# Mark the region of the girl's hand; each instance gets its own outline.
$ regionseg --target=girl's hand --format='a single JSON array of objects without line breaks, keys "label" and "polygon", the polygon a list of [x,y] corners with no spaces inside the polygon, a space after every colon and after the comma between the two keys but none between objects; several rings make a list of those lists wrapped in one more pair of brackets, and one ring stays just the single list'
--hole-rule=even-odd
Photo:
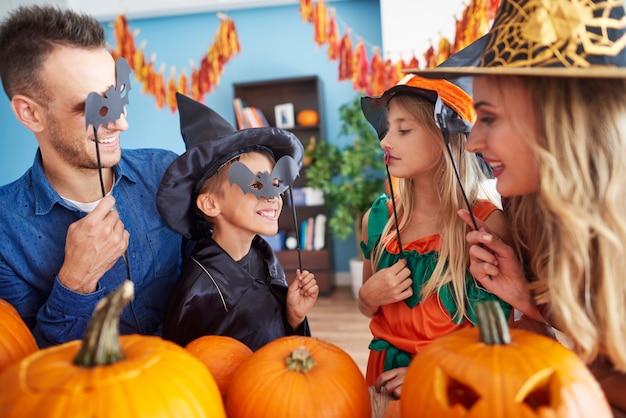
[{"label": "girl's hand", "polygon": [[389,267],[381,269],[372,275],[364,282],[359,291],[359,309],[366,315],[371,317],[375,314],[380,306],[393,303],[404,300],[413,295],[411,273],[409,269],[406,265],[406,259],[401,259],[396,263]]},{"label": "girl's hand", "polygon": [[375,388],[377,392],[384,390],[398,398],[400,397],[404,380],[408,369],[407,367],[401,367],[386,371],[380,374],[377,378],[375,382]]},{"label": "girl's hand", "polygon": [[310,310],[314,306],[319,294],[319,287],[313,274],[306,270],[302,272],[298,269],[296,277],[291,283],[288,288],[287,297],[287,318],[292,328],[296,329],[302,322]]}]

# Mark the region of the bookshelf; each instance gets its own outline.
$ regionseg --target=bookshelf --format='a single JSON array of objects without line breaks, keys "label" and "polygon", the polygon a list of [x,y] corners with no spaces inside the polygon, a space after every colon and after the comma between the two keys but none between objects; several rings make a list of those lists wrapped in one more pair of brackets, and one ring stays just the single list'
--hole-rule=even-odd
[{"label": "bookshelf", "polygon": [[[262,112],[270,126],[276,127],[275,106],[289,103],[293,104],[294,122],[300,111],[307,109],[315,110],[319,116],[319,120],[316,125],[308,126],[300,126],[296,123],[293,127],[285,128],[295,134],[306,148],[312,137],[317,141],[324,141],[324,133],[322,101],[322,88],[320,79],[316,76],[298,77],[238,83],[233,84],[235,99],[241,99],[244,105],[255,107]],[[320,295],[326,296],[333,292],[335,285],[331,237],[325,232],[325,246],[318,250],[301,250],[302,267],[314,273],[320,288]],[[288,280],[292,280],[299,263],[297,250],[282,249],[276,252],[278,258],[285,271]],[[279,231],[286,236],[294,236],[296,229],[293,220],[291,203],[286,192],[283,210],[279,220]],[[319,214],[326,214],[326,209],[321,203],[312,205],[296,205],[296,216],[299,223],[315,217]],[[306,187],[305,165],[294,183],[294,189]]]}]

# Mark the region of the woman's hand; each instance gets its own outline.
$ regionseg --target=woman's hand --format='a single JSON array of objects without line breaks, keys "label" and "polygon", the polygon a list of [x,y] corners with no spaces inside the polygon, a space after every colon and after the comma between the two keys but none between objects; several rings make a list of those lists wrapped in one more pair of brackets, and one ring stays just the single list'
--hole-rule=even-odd
[{"label": "woman's hand", "polygon": [[[476,219],[479,229],[468,232],[466,239],[470,246],[469,250],[470,264],[469,270],[478,283],[484,288],[534,320],[545,322],[535,304],[521,264],[514,250],[496,235],[491,232],[484,222]],[[469,226],[474,228],[468,210],[459,210],[458,214]]]}]

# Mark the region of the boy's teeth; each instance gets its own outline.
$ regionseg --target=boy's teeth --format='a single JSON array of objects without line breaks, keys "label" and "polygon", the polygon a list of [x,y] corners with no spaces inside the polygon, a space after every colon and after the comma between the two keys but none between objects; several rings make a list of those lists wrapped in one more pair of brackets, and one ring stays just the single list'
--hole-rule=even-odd
[{"label": "boy's teeth", "polygon": [[112,137],[110,138],[99,139],[98,141],[100,143],[111,143],[115,141],[115,137]]}]

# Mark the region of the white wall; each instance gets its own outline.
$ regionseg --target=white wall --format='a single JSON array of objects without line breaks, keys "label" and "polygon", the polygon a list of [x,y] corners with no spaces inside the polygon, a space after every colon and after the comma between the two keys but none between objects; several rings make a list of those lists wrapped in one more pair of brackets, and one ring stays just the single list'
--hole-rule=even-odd
[{"label": "white wall", "polygon": [[[120,14],[124,14],[130,19],[177,15],[218,11],[225,11],[237,9],[245,9],[292,4],[299,4],[299,0],[0,0],[0,19],[4,17],[9,11],[21,5],[42,4],[52,4],[85,12],[94,16],[101,20],[111,20]],[[344,0],[326,0],[326,2],[335,2]]]},{"label": "white wall", "polygon": [[467,2],[462,0],[405,0],[380,0],[382,35],[383,43],[382,48],[385,58],[391,58],[393,62],[402,59],[408,60],[415,54],[423,67],[423,54],[429,48],[431,41],[436,51],[441,35],[445,36],[449,41],[453,43],[456,30],[455,24],[456,19],[460,18]]}]

